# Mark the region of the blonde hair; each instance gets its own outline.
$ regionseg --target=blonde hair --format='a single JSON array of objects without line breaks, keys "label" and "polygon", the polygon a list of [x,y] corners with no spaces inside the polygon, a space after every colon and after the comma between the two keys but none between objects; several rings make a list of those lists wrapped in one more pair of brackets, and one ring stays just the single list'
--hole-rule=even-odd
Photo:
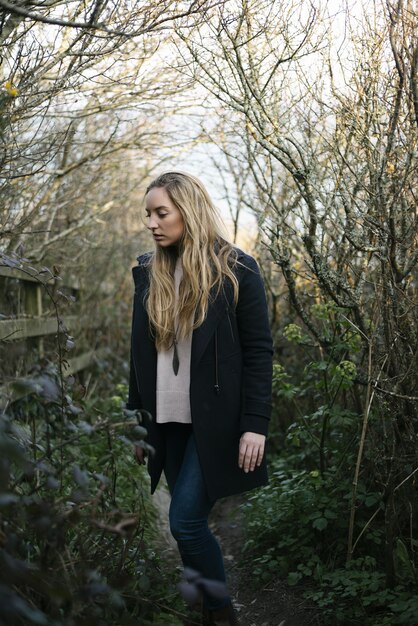
[{"label": "blonde hair", "polygon": [[[146,195],[152,188],[164,188],[173,203],[181,213],[184,224],[184,231],[176,251],[171,248],[157,246],[150,262],[150,282],[146,307],[152,332],[155,338],[157,350],[167,350],[173,345],[174,341],[185,337],[204,322],[208,309],[211,289],[215,287],[215,298],[219,293],[226,278],[232,282],[235,304],[238,299],[238,281],[233,271],[237,258],[236,249],[226,239],[223,225],[213,204],[203,184],[194,176],[179,171],[170,171],[159,176],[146,188]],[[175,294],[174,275],[178,253],[182,261],[183,277],[180,284],[177,306]]]}]

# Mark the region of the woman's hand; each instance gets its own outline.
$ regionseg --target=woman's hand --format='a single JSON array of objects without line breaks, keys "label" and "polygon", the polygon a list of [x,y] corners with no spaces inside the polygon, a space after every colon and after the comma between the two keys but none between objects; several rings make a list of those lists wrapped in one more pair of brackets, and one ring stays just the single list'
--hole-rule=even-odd
[{"label": "woman's hand", "polygon": [[143,465],[145,464],[146,453],[145,449],[141,446],[134,446],[134,455],[135,459],[138,464]]},{"label": "woman's hand", "polygon": [[239,453],[239,458],[238,462],[240,469],[243,469],[247,473],[254,470],[256,466],[260,466],[264,455],[265,441],[266,437],[260,434],[251,432],[244,432],[240,438]]}]

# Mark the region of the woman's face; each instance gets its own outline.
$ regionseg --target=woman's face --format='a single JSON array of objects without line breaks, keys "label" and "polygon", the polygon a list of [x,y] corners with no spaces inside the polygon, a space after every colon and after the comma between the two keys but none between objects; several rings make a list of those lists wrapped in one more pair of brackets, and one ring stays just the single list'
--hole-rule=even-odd
[{"label": "woman's face", "polygon": [[146,203],[147,227],[152,233],[155,241],[158,246],[166,247],[176,245],[180,240],[184,231],[184,223],[183,218],[179,210],[172,202],[166,190],[161,187],[155,187],[150,190],[146,196]]}]

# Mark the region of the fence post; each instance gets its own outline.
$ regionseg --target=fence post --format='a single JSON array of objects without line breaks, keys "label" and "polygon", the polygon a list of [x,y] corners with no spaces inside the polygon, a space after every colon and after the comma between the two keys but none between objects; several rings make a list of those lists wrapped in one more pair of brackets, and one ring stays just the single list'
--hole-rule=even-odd
[{"label": "fence post", "polygon": [[[42,284],[23,281],[22,282],[23,293],[24,311],[25,314],[32,317],[41,317],[43,312],[42,301]],[[39,357],[43,359],[44,353],[44,338],[40,336],[35,339],[35,340],[39,353]]]}]

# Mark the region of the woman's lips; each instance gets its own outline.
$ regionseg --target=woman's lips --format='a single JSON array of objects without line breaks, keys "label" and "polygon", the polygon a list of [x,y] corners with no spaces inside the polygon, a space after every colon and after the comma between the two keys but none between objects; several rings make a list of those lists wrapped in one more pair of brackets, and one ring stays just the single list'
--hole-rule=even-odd
[{"label": "woman's lips", "polygon": [[164,238],[164,236],[162,235],[158,235],[154,234],[153,236],[155,240],[159,240]]}]

